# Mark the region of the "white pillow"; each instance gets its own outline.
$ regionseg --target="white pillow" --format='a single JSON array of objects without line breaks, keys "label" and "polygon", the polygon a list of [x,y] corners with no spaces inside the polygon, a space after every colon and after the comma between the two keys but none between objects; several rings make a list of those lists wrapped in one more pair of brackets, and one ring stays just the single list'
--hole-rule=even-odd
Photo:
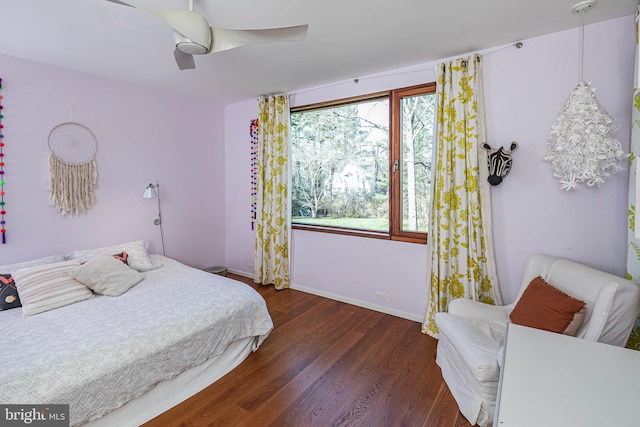
[{"label": "white pillow", "polygon": [[42,265],[65,261],[64,256],[60,255],[51,256],[23,262],[0,266],[0,274],[10,274],[11,271],[21,269]]},{"label": "white pillow", "polygon": [[80,261],[72,260],[12,271],[11,274],[15,282],[22,306],[22,312],[24,317],[54,309],[93,297],[93,293],[81,283],[70,277],[69,272],[80,265]]},{"label": "white pillow", "polygon": [[113,255],[125,251],[128,255],[128,265],[139,272],[152,270],[159,267],[153,264],[150,259],[147,252],[147,243],[142,240],[100,248],[72,251],[64,257],[68,260],[74,260],[87,261],[99,255],[104,254]]},{"label": "white pillow", "polygon": [[144,274],[130,268],[121,261],[108,254],[100,254],[84,264],[71,270],[69,275],[97,293],[109,296],[119,296],[144,279]]}]

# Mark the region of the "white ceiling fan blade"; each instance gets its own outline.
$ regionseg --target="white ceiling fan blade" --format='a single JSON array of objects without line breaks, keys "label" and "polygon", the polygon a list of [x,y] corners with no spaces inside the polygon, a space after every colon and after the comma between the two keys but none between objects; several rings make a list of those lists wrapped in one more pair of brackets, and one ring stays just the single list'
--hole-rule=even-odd
[{"label": "white ceiling fan blade", "polygon": [[134,6],[125,2],[118,0],[107,0],[107,1],[118,4],[130,7],[136,8],[136,6]]},{"label": "white ceiling fan blade", "polygon": [[182,10],[158,10],[142,8],[125,2],[120,0],[108,0],[106,1],[142,10],[157,17],[173,29],[185,37],[198,44],[204,47],[208,52],[211,46],[211,30],[207,20],[202,16],[192,11]]},{"label": "white ceiling fan blade", "polygon": [[179,69],[181,70],[190,69],[195,69],[195,63],[193,55],[185,53],[180,50],[177,47],[174,51],[174,56]]},{"label": "white ceiling fan blade", "polygon": [[228,29],[212,27],[211,30],[213,34],[213,44],[211,48],[211,52],[217,52],[244,46],[263,43],[267,43],[285,41],[296,41],[303,40],[306,36],[308,25],[300,25],[296,26],[262,29],[250,29],[246,30]]},{"label": "white ceiling fan blade", "polygon": [[209,52],[211,45],[211,31],[207,20],[202,16],[194,12],[182,10],[158,10],[144,9],[149,13],[159,18],[176,31],[192,41],[205,47]]}]

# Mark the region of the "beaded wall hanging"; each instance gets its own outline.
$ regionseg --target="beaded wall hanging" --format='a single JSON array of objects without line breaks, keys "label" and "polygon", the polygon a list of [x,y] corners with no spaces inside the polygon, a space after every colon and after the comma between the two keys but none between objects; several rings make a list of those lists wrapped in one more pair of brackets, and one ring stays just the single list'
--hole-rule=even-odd
[{"label": "beaded wall hanging", "polygon": [[257,173],[258,151],[258,119],[253,119],[250,123],[250,133],[251,141],[250,139],[251,161],[251,229],[254,230],[255,226],[257,206]]},{"label": "beaded wall hanging", "polygon": [[2,78],[0,78],[0,233],[2,237],[2,244],[6,244],[6,225],[5,216],[6,212],[5,203],[5,193],[4,188],[5,184],[4,157],[5,156],[4,149],[4,140],[2,119],[4,119],[2,101],[3,98],[2,93]]}]

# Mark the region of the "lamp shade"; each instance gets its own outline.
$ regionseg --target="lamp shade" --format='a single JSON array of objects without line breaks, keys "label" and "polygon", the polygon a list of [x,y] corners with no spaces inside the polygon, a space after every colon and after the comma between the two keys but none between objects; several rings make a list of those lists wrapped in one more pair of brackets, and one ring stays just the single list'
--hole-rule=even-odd
[{"label": "lamp shade", "polygon": [[149,184],[146,188],[142,196],[143,198],[152,199],[150,198],[155,198],[158,196],[153,184]]}]

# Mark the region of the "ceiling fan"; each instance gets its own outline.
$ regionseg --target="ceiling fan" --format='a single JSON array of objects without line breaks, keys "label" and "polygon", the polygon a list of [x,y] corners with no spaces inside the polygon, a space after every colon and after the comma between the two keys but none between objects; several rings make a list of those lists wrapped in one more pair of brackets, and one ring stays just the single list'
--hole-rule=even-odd
[{"label": "ceiling fan", "polygon": [[195,63],[193,55],[199,55],[218,52],[239,47],[262,43],[285,41],[296,41],[303,40],[306,36],[308,25],[259,29],[230,29],[211,27],[205,17],[193,11],[193,0],[189,0],[189,10],[164,10],[146,9],[118,0],[106,0],[114,3],[143,10],[157,17],[174,30],[174,38],[176,42],[176,47],[174,51],[174,56],[180,70],[195,69]]}]

